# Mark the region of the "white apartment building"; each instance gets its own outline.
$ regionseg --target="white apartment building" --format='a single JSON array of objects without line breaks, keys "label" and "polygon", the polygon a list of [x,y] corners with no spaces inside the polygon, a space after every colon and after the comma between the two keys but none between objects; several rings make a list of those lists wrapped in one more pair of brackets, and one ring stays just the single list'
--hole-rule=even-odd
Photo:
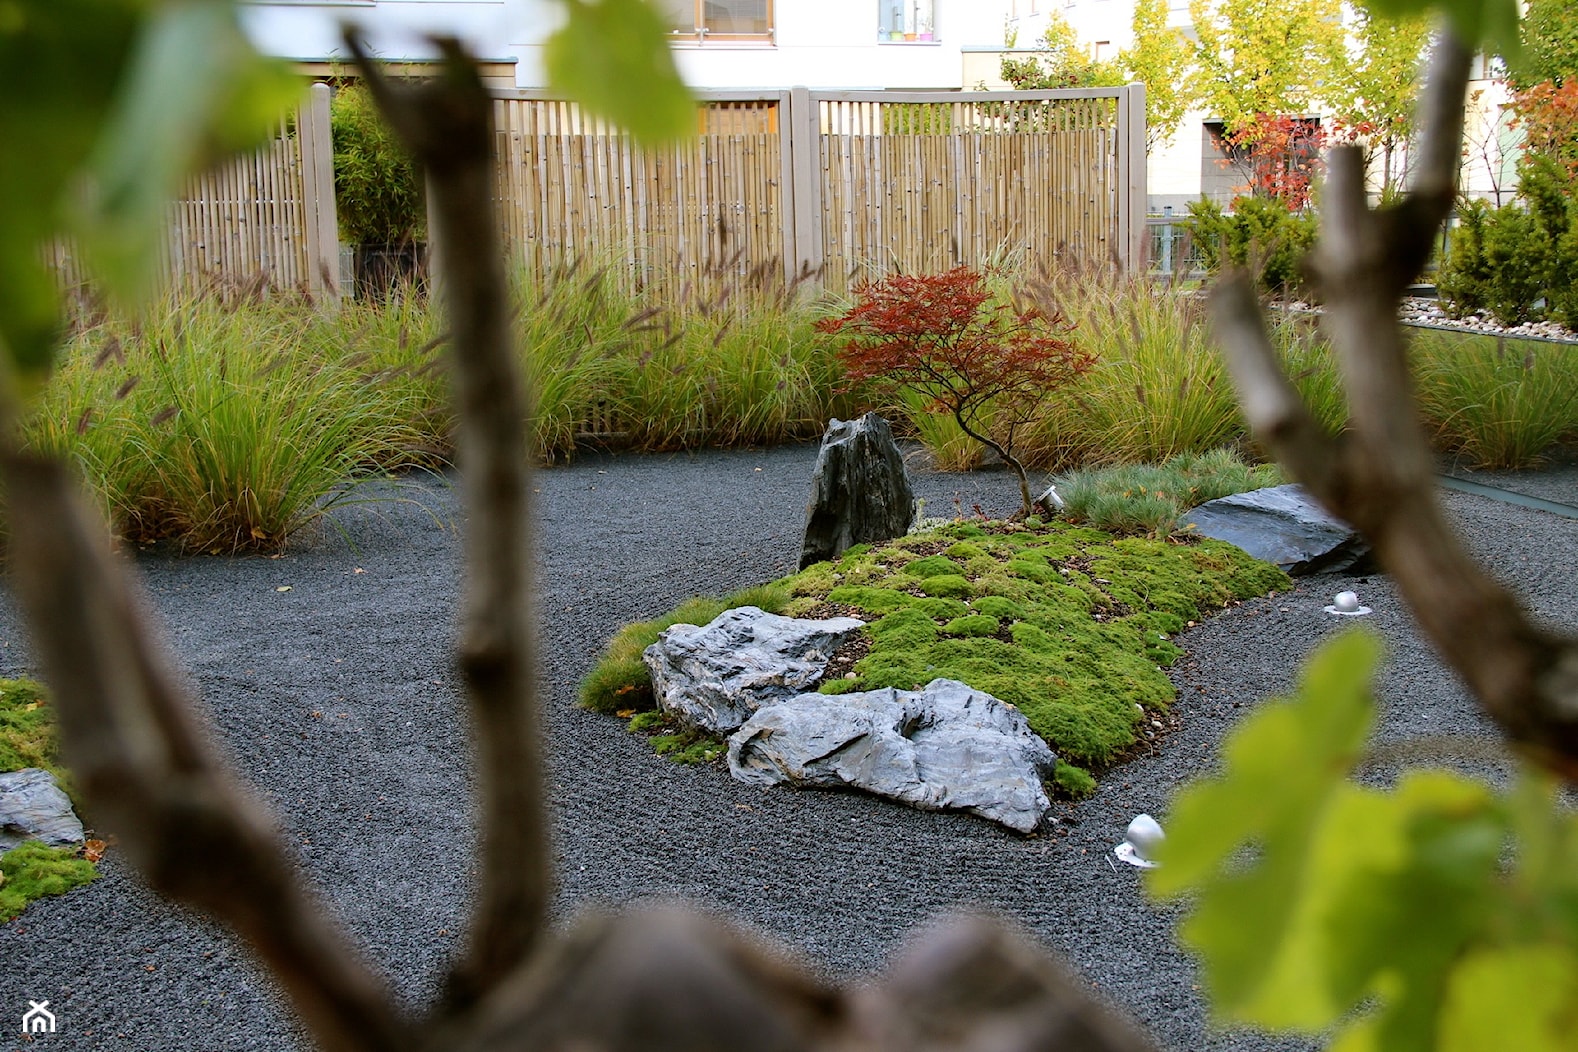
[{"label": "white apartment building", "polygon": [[[1170,210],[1181,215],[1189,202],[1205,196],[1226,204],[1243,178],[1221,163],[1224,157],[1219,145],[1220,123],[1214,114],[1197,110],[1188,113],[1171,140],[1155,148],[1148,158],[1148,211],[1154,214]],[[1469,194],[1506,202],[1516,186],[1517,134],[1507,126],[1506,91],[1482,58],[1476,64],[1468,109],[1463,184]],[[1050,13],[1056,12],[1072,25],[1093,58],[1106,60],[1132,44],[1133,0],[1007,0],[1006,25],[1020,50],[1033,48],[1046,29]],[[1195,40],[1188,0],[1170,0],[1168,25]],[[979,70],[997,69],[999,54],[977,56]],[[984,81],[991,87],[1005,86],[999,75]],[[1306,115],[1329,118],[1329,114],[1314,113]]]},{"label": "white apartment building", "polygon": [[[784,88],[799,85],[816,88],[954,90],[976,86],[965,79],[965,54],[972,49],[1002,47],[1007,0],[657,0],[657,6],[667,15],[680,72],[693,87],[707,89]],[[486,63],[486,72],[494,83],[530,88],[543,86],[542,46],[564,15],[558,0],[249,0],[243,3],[243,22],[261,50],[316,66],[345,60],[338,27],[347,20],[360,26],[373,50],[385,59],[419,61],[432,55],[424,34],[440,32],[462,37]]]}]

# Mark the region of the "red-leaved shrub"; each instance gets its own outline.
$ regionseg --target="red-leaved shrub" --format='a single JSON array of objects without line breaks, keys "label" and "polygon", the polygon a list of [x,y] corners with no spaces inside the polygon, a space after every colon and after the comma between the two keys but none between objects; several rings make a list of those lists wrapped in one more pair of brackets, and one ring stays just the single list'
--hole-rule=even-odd
[{"label": "red-leaved shrub", "polygon": [[1025,469],[1014,453],[1016,435],[1055,391],[1089,369],[1096,359],[1065,337],[1074,327],[1059,313],[994,303],[983,274],[963,266],[943,273],[928,275],[894,275],[856,287],[857,303],[842,315],[819,323],[822,331],[848,337],[839,356],[850,385],[869,383],[881,394],[914,389],[930,399],[937,408],[951,413],[964,433],[994,451],[1017,474],[1022,502],[1020,517],[1031,514],[1033,501]]}]

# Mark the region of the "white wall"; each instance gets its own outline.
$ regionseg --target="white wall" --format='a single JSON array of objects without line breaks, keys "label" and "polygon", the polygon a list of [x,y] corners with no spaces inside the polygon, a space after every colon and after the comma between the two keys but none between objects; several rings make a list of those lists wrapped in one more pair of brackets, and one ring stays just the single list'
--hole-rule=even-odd
[{"label": "white wall", "polygon": [[541,0],[376,0],[273,0],[266,2],[247,0],[239,5],[242,22],[257,47],[266,53],[306,61],[344,60],[348,58],[340,39],[342,22],[356,24],[375,55],[391,60],[431,58],[434,53],[425,36],[437,32],[461,37],[481,59],[504,59],[513,55],[506,41],[516,34],[525,7]]},{"label": "white wall", "polygon": [[[775,0],[775,40],[768,42],[675,43],[675,53],[682,75],[696,88],[746,88],[769,87],[958,89],[965,86],[961,45],[1001,44],[1006,0],[936,0],[935,42],[877,42],[878,0]],[[438,31],[459,35],[484,59],[515,59],[517,86],[543,87],[542,43],[562,19],[562,5],[553,0],[254,0],[243,4],[243,20],[255,42],[266,52],[305,61],[344,58],[337,25],[346,18],[366,27],[371,46],[382,57],[393,60],[431,57],[421,33]]]}]

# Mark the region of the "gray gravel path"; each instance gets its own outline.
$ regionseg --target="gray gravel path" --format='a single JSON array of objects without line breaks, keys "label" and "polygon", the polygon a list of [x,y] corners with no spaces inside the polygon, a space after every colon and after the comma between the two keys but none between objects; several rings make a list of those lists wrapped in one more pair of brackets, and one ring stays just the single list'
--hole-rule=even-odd
[{"label": "gray gravel path", "polygon": [[[719,768],[676,769],[607,719],[574,708],[574,686],[605,638],[622,623],[662,612],[690,593],[723,591],[786,573],[795,558],[814,447],[659,457],[594,457],[538,474],[550,740],[562,917],[586,906],[679,896],[769,932],[829,975],[857,979],[877,972],[914,928],[947,909],[981,906],[1009,917],[1069,960],[1098,990],[1127,1007],[1168,1049],[1306,1049],[1308,1042],[1209,1030],[1194,966],[1170,939],[1171,916],[1144,903],[1135,872],[1106,859],[1132,814],[1162,813],[1177,785],[1211,763],[1221,736],[1259,699],[1287,688],[1299,659],[1339,626],[1320,609],[1340,587],[1356,587],[1390,644],[1382,737],[1488,729],[1466,695],[1417,637],[1386,579],[1323,578],[1223,613],[1182,638],[1189,655],[1173,672],[1182,698],[1162,748],[1108,774],[1095,799],[1064,809],[1061,836],[1025,840],[969,816],[926,814],[860,796],[743,788]],[[446,956],[458,947],[470,882],[472,784],[458,681],[449,656],[457,607],[458,506],[447,483],[426,479],[396,489],[406,500],[348,509],[334,530],[277,558],[177,557],[156,549],[136,557],[172,645],[186,665],[213,727],[248,781],[280,817],[285,839],[335,915],[413,1008],[432,996]],[[100,883],[36,905],[0,930],[0,1049],[305,1050],[311,1045],[271,982],[227,934],[152,897],[112,852]],[[1458,493],[1445,498],[1475,547],[1547,618],[1570,626],[1578,615],[1572,572],[1578,522]],[[915,472],[930,514],[978,503],[1001,513],[1013,497],[1006,477]],[[27,647],[9,602],[0,602],[0,672],[28,672]],[[48,999],[61,1020],[57,1035],[23,1044],[17,1023],[29,1000]]]}]

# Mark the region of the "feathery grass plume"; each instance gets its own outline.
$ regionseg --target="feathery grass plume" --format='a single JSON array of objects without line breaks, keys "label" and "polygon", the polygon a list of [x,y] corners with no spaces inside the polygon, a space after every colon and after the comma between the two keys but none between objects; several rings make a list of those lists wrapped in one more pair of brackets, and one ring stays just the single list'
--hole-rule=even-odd
[{"label": "feathery grass plume", "polygon": [[819,435],[827,420],[850,404],[836,393],[838,373],[832,347],[813,330],[824,309],[801,291],[816,275],[804,275],[786,282],[780,264],[747,266],[738,252],[690,273],[685,281],[648,289],[642,296],[664,311],[667,323],[661,332],[645,332],[640,356],[621,362],[617,383],[632,442],[637,448],[655,450],[713,445],[761,444]]},{"label": "feathery grass plume", "polygon": [[[283,545],[287,537],[350,495],[349,484],[368,466],[398,457],[400,412],[380,402],[387,393],[350,366],[332,331],[340,322],[282,297],[229,297],[210,291],[194,296],[172,295],[135,319],[109,320],[77,332],[38,411],[26,426],[29,443],[74,457],[117,532],[136,541],[177,537],[188,547],[226,550]],[[113,339],[116,353],[104,353]]]},{"label": "feathery grass plume", "polygon": [[1181,283],[1122,271],[1111,265],[1066,261],[1025,284],[1024,296],[1059,309],[1075,324],[1082,347],[1095,355],[1096,365],[1050,406],[1027,437],[1027,455],[1039,466],[1162,460],[1183,452],[1208,450],[1236,439],[1243,431],[1229,377],[1204,323],[1202,304]]}]

